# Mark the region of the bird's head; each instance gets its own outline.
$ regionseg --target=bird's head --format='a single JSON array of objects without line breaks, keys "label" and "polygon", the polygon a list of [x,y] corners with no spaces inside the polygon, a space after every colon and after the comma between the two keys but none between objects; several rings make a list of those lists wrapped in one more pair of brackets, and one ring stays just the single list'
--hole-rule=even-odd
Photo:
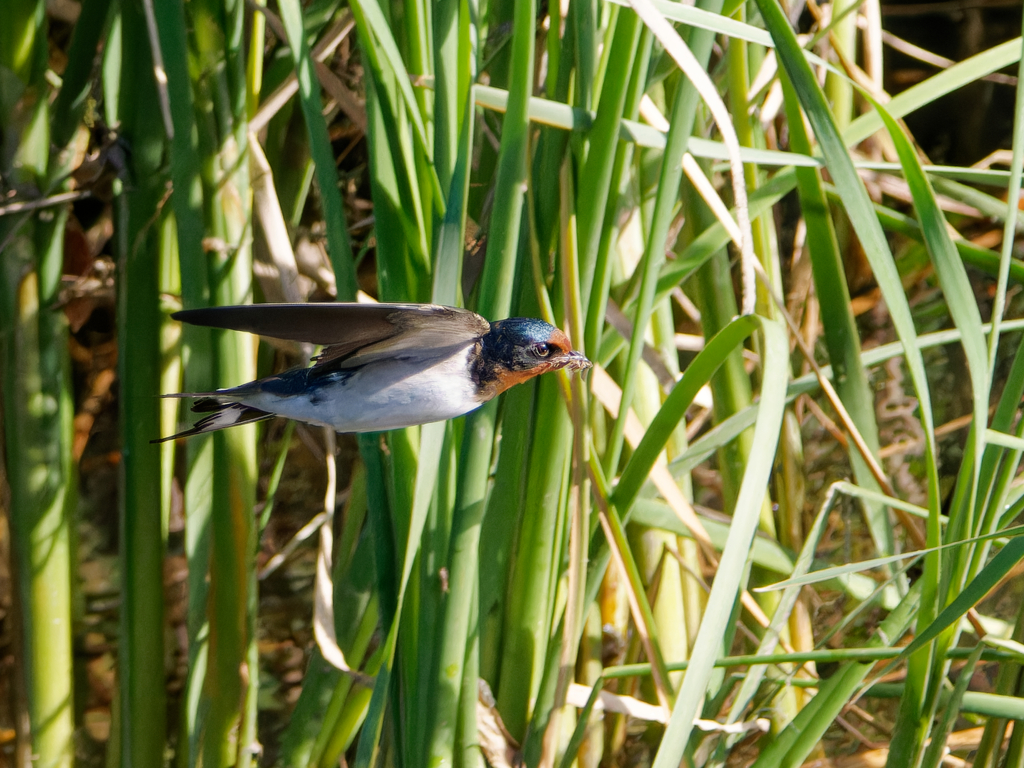
[{"label": "bird's head", "polygon": [[484,336],[481,354],[499,392],[543,373],[564,368],[572,371],[590,368],[593,364],[581,353],[573,350],[568,338],[561,330],[543,321],[529,318],[511,318],[491,323],[491,331]]}]

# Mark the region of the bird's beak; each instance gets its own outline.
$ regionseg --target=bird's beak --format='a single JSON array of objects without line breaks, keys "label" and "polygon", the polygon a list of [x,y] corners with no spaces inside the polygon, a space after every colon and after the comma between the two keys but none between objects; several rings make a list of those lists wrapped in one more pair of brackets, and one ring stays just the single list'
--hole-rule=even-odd
[{"label": "bird's beak", "polygon": [[564,368],[570,371],[578,371],[591,368],[593,364],[588,358],[578,351],[571,350],[562,357],[559,361],[558,368]]}]

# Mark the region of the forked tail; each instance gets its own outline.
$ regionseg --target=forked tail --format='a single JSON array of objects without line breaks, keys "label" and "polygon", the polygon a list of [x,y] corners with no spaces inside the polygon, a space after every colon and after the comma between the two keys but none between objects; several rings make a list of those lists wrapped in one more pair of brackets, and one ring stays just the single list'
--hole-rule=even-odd
[{"label": "forked tail", "polygon": [[273,414],[239,403],[228,400],[213,393],[190,394],[189,393],[164,395],[164,397],[182,398],[200,396],[190,409],[194,412],[208,414],[188,429],[170,436],[152,440],[151,443],[159,443],[206,433],[244,424],[253,423],[272,418]]}]

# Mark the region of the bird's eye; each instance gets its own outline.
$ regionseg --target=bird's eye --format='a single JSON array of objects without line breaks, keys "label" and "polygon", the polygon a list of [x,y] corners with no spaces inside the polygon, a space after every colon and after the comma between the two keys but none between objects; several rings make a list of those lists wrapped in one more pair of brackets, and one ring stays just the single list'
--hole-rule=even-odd
[{"label": "bird's eye", "polygon": [[539,343],[532,346],[533,355],[539,358],[547,358],[551,353],[551,347],[547,344],[543,343]]}]

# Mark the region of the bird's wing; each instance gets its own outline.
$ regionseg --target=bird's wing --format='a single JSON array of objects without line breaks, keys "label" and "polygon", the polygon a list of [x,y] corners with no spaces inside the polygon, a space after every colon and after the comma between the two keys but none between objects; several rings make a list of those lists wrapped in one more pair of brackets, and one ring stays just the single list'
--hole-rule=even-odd
[{"label": "bird's wing", "polygon": [[318,365],[343,361],[342,367],[353,367],[404,351],[428,351],[465,346],[489,331],[490,325],[485,319],[469,310],[430,304],[397,304],[310,303],[306,304],[264,304],[190,309],[174,313],[174,318],[191,324],[253,333],[269,337],[324,345],[324,350],[317,360]]}]

